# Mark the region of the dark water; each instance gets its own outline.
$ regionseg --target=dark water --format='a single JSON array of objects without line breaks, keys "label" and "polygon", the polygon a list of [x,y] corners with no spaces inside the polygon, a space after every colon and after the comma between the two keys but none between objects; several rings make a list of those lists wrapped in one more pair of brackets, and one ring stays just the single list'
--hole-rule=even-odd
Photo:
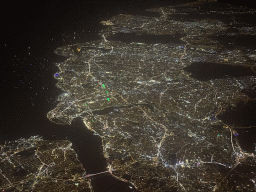
[{"label": "dark water", "polygon": [[195,63],[191,63],[188,67],[183,68],[183,70],[191,73],[190,77],[202,81],[207,81],[217,79],[223,79],[228,77],[232,77],[236,78],[246,76],[256,76],[256,75],[251,67],[236,66],[228,64],[215,63],[203,62],[193,62]]},{"label": "dark water", "polygon": [[137,35],[136,33],[118,33],[114,35],[109,35],[111,36],[107,37],[107,40],[114,41],[120,41],[126,43],[136,42],[150,44],[154,44],[159,43],[164,44],[171,43],[169,42],[176,44],[187,44],[183,41],[179,39],[187,35],[183,34],[167,35],[149,35],[145,34],[141,35]]},{"label": "dark water", "polygon": [[[146,8],[153,6],[180,4],[190,1],[177,1],[179,2],[161,0],[135,1],[121,1],[117,3],[116,1],[67,1],[53,0],[51,1],[38,1],[34,3],[27,3],[23,2],[17,3],[10,2],[5,5],[5,11],[2,15],[2,31],[5,31],[1,38],[5,41],[1,44],[2,51],[1,64],[1,81],[0,86],[1,92],[0,107],[1,105],[0,124],[0,144],[3,144],[5,140],[14,140],[23,137],[28,138],[34,135],[39,135],[48,140],[68,139],[73,143],[73,147],[77,153],[80,160],[88,173],[94,173],[105,171],[106,163],[102,153],[101,139],[87,130],[80,119],[76,119],[71,126],[54,124],[49,121],[46,117],[46,113],[51,110],[56,106],[55,99],[62,91],[55,87],[56,81],[53,77],[58,70],[54,63],[62,61],[66,58],[54,54],[53,50],[60,46],[92,40],[101,39],[96,34],[101,28],[99,23],[102,19],[106,20],[114,15],[121,13],[130,13],[145,15],[153,15],[155,14],[142,11]],[[92,180],[96,191],[128,191],[136,191],[126,184],[108,176]]]}]

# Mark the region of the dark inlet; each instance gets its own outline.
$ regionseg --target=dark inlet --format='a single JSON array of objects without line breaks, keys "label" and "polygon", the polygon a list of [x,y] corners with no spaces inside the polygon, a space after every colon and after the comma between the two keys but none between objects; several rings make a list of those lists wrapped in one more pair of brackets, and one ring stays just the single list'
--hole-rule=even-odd
[{"label": "dark inlet", "polygon": [[146,35],[148,34],[139,35],[135,33],[118,33],[114,35],[112,35],[107,37],[107,40],[114,41],[120,41],[126,43],[136,42],[150,44],[155,44],[160,43],[165,44],[169,43],[180,44],[187,44],[183,41],[179,39],[185,36],[184,34],[165,35]]},{"label": "dark inlet", "polygon": [[256,75],[253,70],[255,70],[248,66],[236,66],[228,64],[213,63],[201,62],[203,63],[197,62],[196,62],[184,68],[183,69],[183,70],[191,73],[190,77],[202,81],[206,81],[216,79],[223,79],[229,77],[233,77],[252,76],[256,76]]}]

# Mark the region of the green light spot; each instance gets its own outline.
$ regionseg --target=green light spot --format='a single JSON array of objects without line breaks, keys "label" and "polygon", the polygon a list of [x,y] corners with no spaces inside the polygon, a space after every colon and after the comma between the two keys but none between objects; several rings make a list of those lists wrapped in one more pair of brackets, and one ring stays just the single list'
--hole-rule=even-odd
[{"label": "green light spot", "polygon": [[84,105],[87,106],[86,102]]},{"label": "green light spot", "polygon": [[108,95],[108,93],[110,92],[106,91],[107,95]]},{"label": "green light spot", "polygon": [[94,121],[92,118],[92,123]]},{"label": "green light spot", "polygon": [[102,87],[105,88],[105,85],[103,84],[102,83]]},{"label": "green light spot", "polygon": [[219,136],[220,136],[220,134],[216,135]]},{"label": "green light spot", "polygon": [[109,100],[111,99],[107,98],[108,101],[111,101]]}]

